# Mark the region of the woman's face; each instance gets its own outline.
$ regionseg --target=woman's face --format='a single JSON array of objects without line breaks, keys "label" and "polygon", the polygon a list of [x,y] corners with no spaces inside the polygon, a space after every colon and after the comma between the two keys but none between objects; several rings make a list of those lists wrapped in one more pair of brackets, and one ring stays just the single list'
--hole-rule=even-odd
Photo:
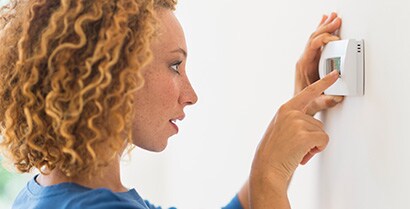
[{"label": "woman's face", "polygon": [[160,22],[159,34],[152,43],[151,48],[154,56],[152,62],[141,70],[143,76],[145,80],[144,86],[136,93],[135,113],[133,124],[133,143],[137,146],[144,149],[158,152],[164,150],[167,145],[168,138],[173,135],[178,133],[178,128],[175,122],[183,119],[185,115],[183,110],[185,106],[195,104],[198,98],[189,81],[185,70],[187,50],[184,34],[181,26],[171,10],[164,9],[157,10]]}]

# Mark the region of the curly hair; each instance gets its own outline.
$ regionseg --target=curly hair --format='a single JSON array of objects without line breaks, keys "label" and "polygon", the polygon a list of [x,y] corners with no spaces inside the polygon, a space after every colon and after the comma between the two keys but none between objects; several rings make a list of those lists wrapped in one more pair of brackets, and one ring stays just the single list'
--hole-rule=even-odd
[{"label": "curly hair", "polygon": [[2,140],[0,144],[4,155],[10,160],[19,172],[30,172],[34,167],[41,171],[44,166],[49,170],[58,169],[68,177],[93,174],[115,157],[125,146],[131,144],[131,120],[134,110],[133,104],[135,92],[143,86],[144,82],[139,70],[151,60],[150,42],[156,33],[158,21],[154,11],[159,8],[175,10],[176,0],[96,0],[92,1],[80,0],[13,0],[0,10],[0,120]]}]

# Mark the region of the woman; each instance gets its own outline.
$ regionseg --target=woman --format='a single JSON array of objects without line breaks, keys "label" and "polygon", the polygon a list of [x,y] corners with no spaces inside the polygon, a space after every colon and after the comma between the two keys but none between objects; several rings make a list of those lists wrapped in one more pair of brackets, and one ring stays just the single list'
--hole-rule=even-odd
[{"label": "woman", "polygon": [[[172,0],[99,0],[93,1],[71,0],[15,0],[1,13],[0,62],[0,92],[1,98],[0,119],[4,138],[1,144],[5,154],[20,172],[28,172],[34,167],[42,173],[34,177],[21,192],[15,201],[13,208],[118,208],[156,208],[148,202],[143,200],[134,189],[129,189],[122,185],[120,177],[119,161],[122,154],[127,152],[129,145],[134,145],[150,151],[160,152],[166,148],[168,137],[178,133],[177,120],[184,120],[184,107],[197,103],[197,96],[192,88],[185,71],[187,52],[183,31],[173,12],[176,2]],[[341,97],[323,96],[322,92],[337,80],[338,74],[334,72],[318,81],[317,68],[321,47],[330,41],[339,39],[331,34],[341,26],[341,21],[335,13],[328,16],[324,16],[316,32],[311,36],[305,51],[297,65],[296,76],[295,97],[281,107],[268,128],[256,152],[249,180],[226,208],[290,208],[287,196],[287,188],[292,175],[299,163],[305,164],[311,157],[325,148],[329,140],[321,122],[311,117],[318,111],[332,107],[342,101]]]}]

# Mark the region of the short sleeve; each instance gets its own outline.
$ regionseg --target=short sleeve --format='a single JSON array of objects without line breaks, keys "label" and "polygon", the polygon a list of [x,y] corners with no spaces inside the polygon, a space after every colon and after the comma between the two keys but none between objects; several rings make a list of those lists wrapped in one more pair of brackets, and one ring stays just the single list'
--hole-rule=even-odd
[{"label": "short sleeve", "polygon": [[231,201],[229,204],[222,208],[223,209],[243,209],[243,208],[239,200],[239,198],[237,194]]}]

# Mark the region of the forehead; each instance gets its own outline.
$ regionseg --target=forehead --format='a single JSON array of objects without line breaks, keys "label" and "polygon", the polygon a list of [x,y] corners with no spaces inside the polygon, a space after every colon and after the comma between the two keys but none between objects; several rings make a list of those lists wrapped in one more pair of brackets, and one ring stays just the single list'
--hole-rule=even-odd
[{"label": "forehead", "polygon": [[167,9],[161,9],[163,8],[157,10],[157,15],[159,22],[158,34],[153,42],[153,48],[157,47],[161,48],[161,51],[166,50],[173,50],[176,48],[181,48],[186,50],[186,45],[184,33],[182,27],[174,14],[171,10]]}]

